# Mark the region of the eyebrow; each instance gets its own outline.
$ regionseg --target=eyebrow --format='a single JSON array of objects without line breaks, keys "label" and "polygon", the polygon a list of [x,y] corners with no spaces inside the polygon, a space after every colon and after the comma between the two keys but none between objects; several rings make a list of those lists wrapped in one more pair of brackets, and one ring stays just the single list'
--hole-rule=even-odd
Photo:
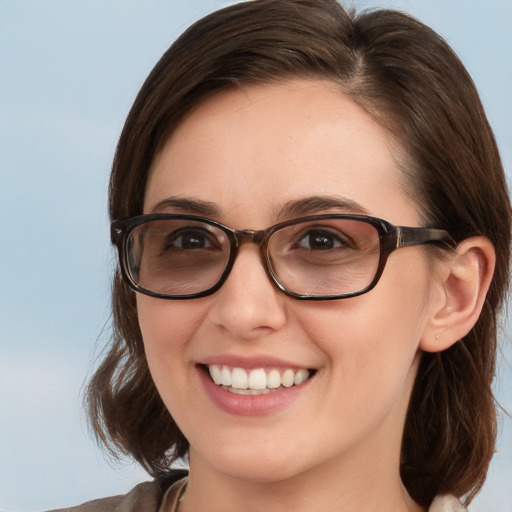
[{"label": "eyebrow", "polygon": [[161,212],[164,210],[170,210],[177,211],[181,213],[195,214],[205,216],[220,216],[220,209],[214,203],[207,201],[203,201],[195,199],[189,198],[169,197],[156,204],[151,213]]},{"label": "eyebrow", "polygon": [[291,217],[312,214],[327,210],[337,210],[343,213],[368,214],[368,210],[358,203],[349,199],[335,196],[313,196],[288,202],[280,209],[278,217]]},{"label": "eyebrow", "polygon": [[[303,215],[309,215],[328,210],[336,210],[342,213],[369,214],[363,206],[356,202],[345,198],[334,196],[312,196],[287,202],[284,206],[277,210],[277,219],[297,217]],[[221,217],[221,209],[213,202],[189,198],[169,197],[156,204],[151,213],[170,211],[217,218]]]}]

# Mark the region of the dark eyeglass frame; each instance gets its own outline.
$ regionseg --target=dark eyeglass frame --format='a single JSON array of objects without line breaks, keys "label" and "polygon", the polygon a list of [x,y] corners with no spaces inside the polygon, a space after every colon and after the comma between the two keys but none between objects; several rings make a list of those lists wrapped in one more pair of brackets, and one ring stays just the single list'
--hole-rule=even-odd
[{"label": "dark eyeglass frame", "polygon": [[[111,225],[111,241],[118,249],[121,272],[125,281],[133,290],[152,297],[173,300],[184,300],[205,297],[214,293],[224,284],[232,269],[240,247],[244,243],[253,243],[258,246],[264,268],[270,280],[278,290],[295,299],[316,301],[325,300],[335,300],[353,297],[367,293],[375,287],[382,274],[389,255],[399,248],[430,244],[442,245],[445,249],[453,249],[457,244],[447,230],[434,228],[395,226],[380,218],[356,214],[326,214],[306,216],[279,223],[263,230],[238,230],[230,228],[216,221],[195,215],[157,213],[146,214],[114,221]],[[274,274],[267,250],[269,239],[275,232],[287,227],[305,222],[326,220],[328,219],[343,219],[363,222],[371,225],[378,231],[380,247],[379,261],[375,276],[369,285],[362,289],[354,292],[332,295],[322,295],[300,294],[286,290]],[[183,295],[169,295],[148,290],[135,282],[130,273],[127,258],[127,241],[131,232],[140,225],[156,220],[187,220],[201,222],[216,227],[225,233],[230,245],[230,251],[226,267],[216,284],[208,289],[198,293]]]}]

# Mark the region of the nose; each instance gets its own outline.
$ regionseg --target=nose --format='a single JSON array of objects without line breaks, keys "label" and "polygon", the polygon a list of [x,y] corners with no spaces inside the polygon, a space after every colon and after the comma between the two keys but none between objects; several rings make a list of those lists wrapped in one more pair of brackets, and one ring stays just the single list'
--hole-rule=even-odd
[{"label": "nose", "polygon": [[230,333],[234,338],[250,340],[281,329],[286,324],[286,296],[277,290],[268,277],[265,270],[257,247],[253,244],[243,244],[240,249],[230,274],[221,288],[212,297],[212,305],[209,311],[209,320],[218,327]]}]

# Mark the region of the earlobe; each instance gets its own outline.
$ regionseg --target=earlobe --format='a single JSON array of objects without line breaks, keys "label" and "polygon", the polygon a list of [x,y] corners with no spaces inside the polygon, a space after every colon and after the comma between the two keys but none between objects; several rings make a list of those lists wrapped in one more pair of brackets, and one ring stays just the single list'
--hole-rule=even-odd
[{"label": "earlobe", "polygon": [[442,277],[436,300],[434,301],[432,315],[424,332],[419,347],[426,352],[438,352],[448,348],[461,339],[469,332],[476,322],[482,309],[493,275],[495,264],[495,252],[492,244],[486,237],[471,237],[461,242],[457,247],[452,255],[439,263],[441,268],[439,273]]}]

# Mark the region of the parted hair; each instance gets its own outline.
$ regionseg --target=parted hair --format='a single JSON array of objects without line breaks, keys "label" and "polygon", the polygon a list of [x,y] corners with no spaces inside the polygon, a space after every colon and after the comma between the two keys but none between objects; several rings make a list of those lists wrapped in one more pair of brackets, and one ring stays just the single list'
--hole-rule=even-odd
[{"label": "parted hair", "polygon": [[[410,403],[403,434],[400,475],[411,497],[426,507],[437,493],[453,493],[470,501],[483,484],[495,445],[497,410],[491,387],[494,375],[497,346],[498,316],[508,285],[511,209],[498,149],[473,82],[457,56],[437,33],[408,15],[393,10],[347,11],[334,0],[255,0],[232,5],[211,14],[194,24],[171,46],[147,77],[130,111],[119,140],[113,164],[109,192],[109,208],[111,220],[142,214],[146,183],[153,160],[185,115],[208,97],[224,89],[253,84],[274,83],[291,78],[328,79],[391,133],[406,157],[401,164],[409,192],[427,225],[447,229],[457,241],[476,235],[484,235],[493,243],[497,258],[495,274],[479,320],[469,334],[445,352],[423,354]],[[102,360],[88,386],[86,399],[90,421],[99,440],[114,454],[129,454],[154,476],[167,468],[174,460],[187,454],[188,443],[160,398],[149,371],[138,321],[134,293],[124,284],[118,269],[113,278],[113,333]]]}]

